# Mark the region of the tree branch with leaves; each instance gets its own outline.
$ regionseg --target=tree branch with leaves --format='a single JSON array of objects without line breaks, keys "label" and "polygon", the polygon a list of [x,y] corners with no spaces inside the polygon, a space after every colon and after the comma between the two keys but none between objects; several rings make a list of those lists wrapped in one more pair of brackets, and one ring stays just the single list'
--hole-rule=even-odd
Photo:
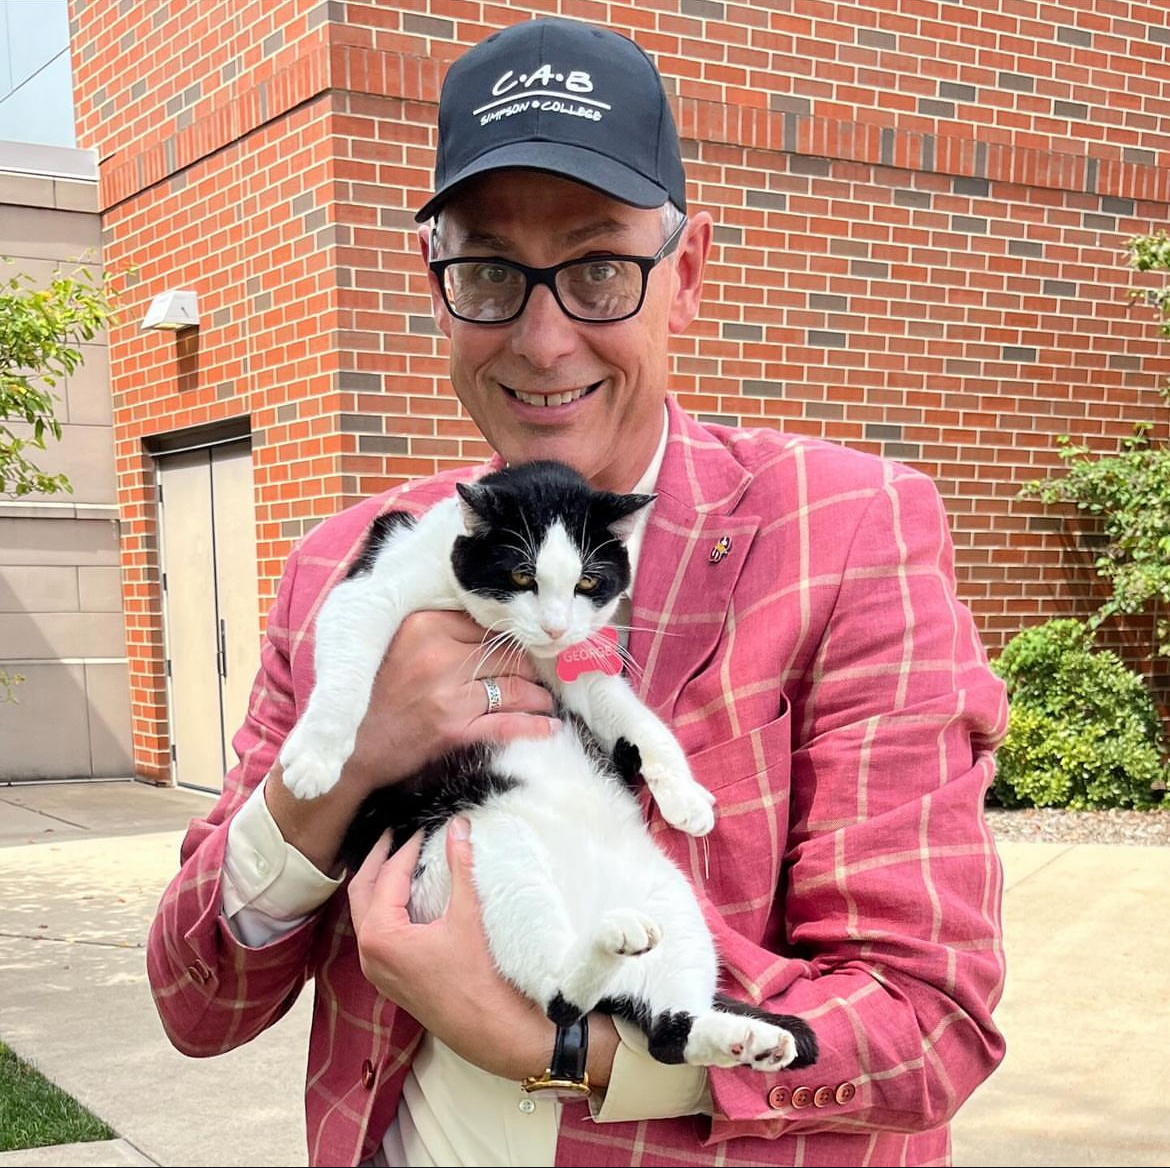
[{"label": "tree branch with leaves", "polygon": [[0,494],[17,497],[35,493],[51,494],[72,489],[65,474],[46,474],[31,460],[32,452],[46,449],[46,439],[61,439],[61,425],[55,410],[57,383],[75,372],[83,362],[82,344],[92,340],[113,317],[111,277],[94,278],[86,268],[78,268],[71,274],[56,274],[46,287],[38,287],[29,275],[17,274],[0,283]]}]

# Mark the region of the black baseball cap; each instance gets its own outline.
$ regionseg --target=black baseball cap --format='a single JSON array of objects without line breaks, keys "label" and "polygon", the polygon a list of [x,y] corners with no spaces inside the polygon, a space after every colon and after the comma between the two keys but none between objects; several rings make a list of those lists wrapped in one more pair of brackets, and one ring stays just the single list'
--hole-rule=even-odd
[{"label": "black baseball cap", "polygon": [[676,127],[658,70],[647,54],[629,38],[615,32],[564,18],[543,18],[517,24],[493,34],[458,58],[445,76],[439,104],[435,192],[415,216],[419,222],[430,219],[462,184],[477,176],[503,169],[535,169],[580,182],[632,206],[652,208],[671,200],[680,210],[686,210],[686,184]]}]

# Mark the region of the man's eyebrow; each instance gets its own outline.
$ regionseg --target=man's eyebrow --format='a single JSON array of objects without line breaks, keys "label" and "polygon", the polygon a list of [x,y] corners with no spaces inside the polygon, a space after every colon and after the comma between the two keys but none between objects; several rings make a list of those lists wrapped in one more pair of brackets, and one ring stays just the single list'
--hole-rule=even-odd
[{"label": "man's eyebrow", "polygon": [[[618,220],[606,219],[591,223],[563,234],[560,238],[566,248],[579,246],[600,236],[611,235],[624,235],[630,231],[630,226]],[[516,249],[514,241],[504,236],[489,232],[477,231],[473,229],[465,231],[459,245],[463,248],[479,250],[494,254],[506,253]]]}]

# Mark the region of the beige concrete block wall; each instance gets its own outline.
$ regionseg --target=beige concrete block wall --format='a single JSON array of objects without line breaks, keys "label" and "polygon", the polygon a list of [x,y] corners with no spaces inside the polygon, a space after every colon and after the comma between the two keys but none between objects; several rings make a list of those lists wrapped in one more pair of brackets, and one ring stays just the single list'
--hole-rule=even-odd
[{"label": "beige concrete block wall", "polygon": [[[132,774],[129,692],[121,590],[111,408],[105,338],[83,346],[85,365],[56,390],[63,438],[34,460],[44,471],[68,474],[74,493],[14,500],[0,495],[0,671],[24,676],[9,702],[0,686],[0,780],[102,778]],[[58,267],[69,272],[79,261],[100,272],[100,224],[93,159],[84,151],[48,150],[0,142],[0,255],[4,277],[20,271],[46,282]]]}]

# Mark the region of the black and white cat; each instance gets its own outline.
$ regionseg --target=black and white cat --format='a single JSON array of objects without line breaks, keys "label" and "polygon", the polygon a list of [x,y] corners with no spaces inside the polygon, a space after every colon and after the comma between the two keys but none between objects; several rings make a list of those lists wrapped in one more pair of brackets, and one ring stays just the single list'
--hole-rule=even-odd
[{"label": "black and white cat", "polygon": [[[603,634],[631,577],[624,539],[653,496],[600,493],[559,462],[519,464],[465,485],[418,519],[393,512],[377,518],[362,557],[324,602],[317,622],[316,681],[308,706],[280,752],[285,784],[298,797],[311,798],[331,789],[351,751],[381,658],[405,616],[420,609],[463,609],[495,636],[526,651],[561,708],[562,726],[552,737],[474,746],[450,753],[410,779],[378,791],[365,802],[345,844],[347,857],[361,857],[387,825],[399,843],[422,827],[425,840],[410,892],[411,919],[429,922],[443,913],[451,890],[442,828],[455,813],[472,822],[474,874],[489,945],[500,972],[562,1025],[597,1007],[630,1018],[647,1032],[650,1054],[663,1062],[773,1069],[815,1062],[816,1038],[802,1019],[770,1014],[717,995],[718,958],[701,910],[687,879],[653,842],[623,771],[641,773],[667,823],[694,836],[706,835],[714,827],[713,796],[694,779],[677,740],[613,668],[613,650]],[[557,668],[565,655],[594,657],[599,668],[580,673]]]}]

